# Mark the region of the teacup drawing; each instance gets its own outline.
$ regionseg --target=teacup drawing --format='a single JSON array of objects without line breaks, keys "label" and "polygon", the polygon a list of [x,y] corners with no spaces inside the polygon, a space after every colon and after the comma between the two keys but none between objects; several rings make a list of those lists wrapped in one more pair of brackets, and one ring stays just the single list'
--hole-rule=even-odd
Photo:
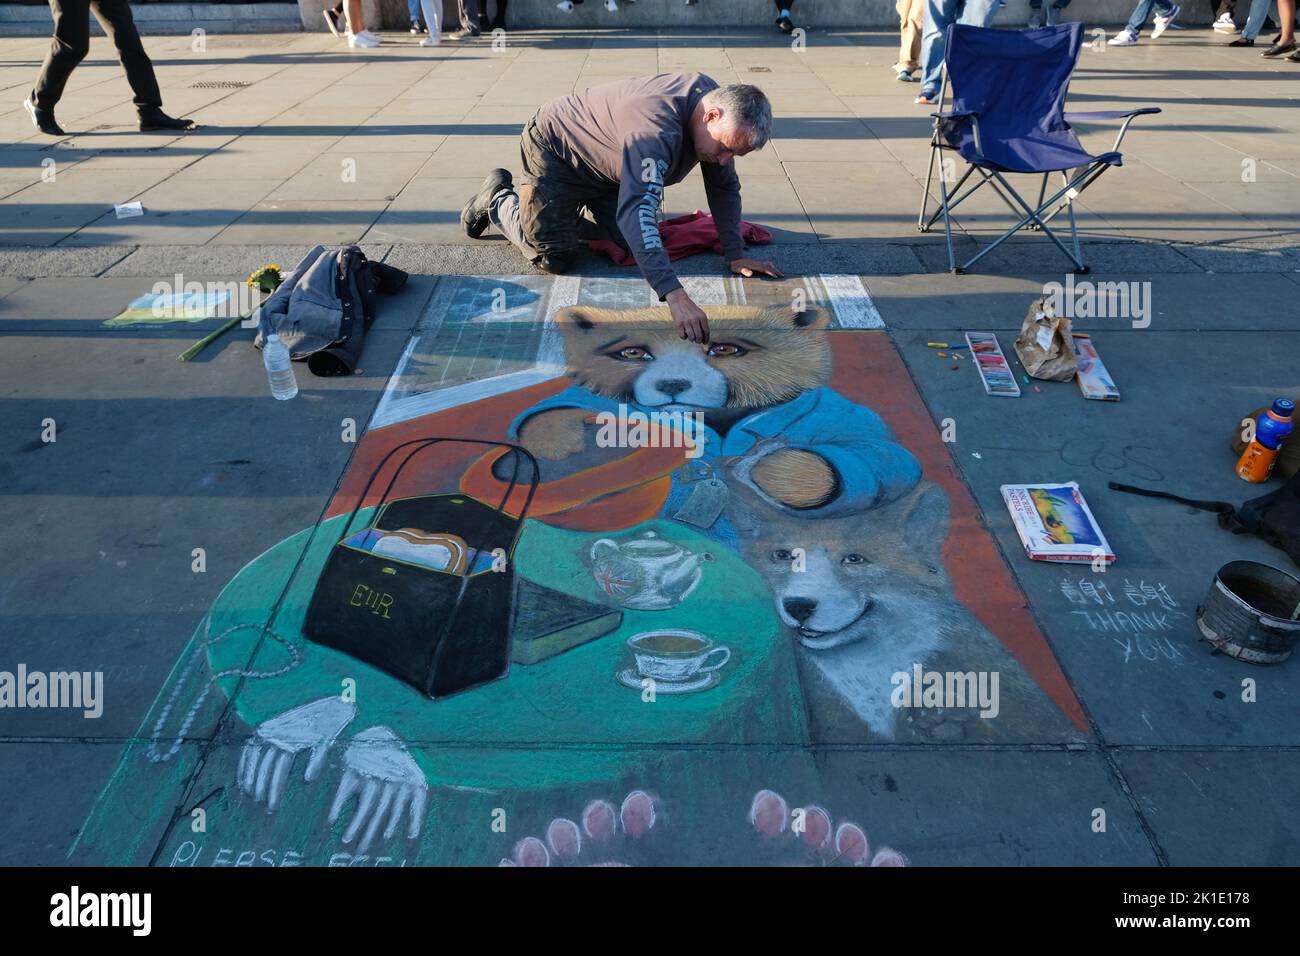
[{"label": "teacup drawing", "polygon": [[[695,631],[683,629],[659,629],[635,634],[626,641],[634,656],[638,673],[643,677],[665,682],[681,682],[718,670],[729,661],[731,654],[729,648],[717,645],[709,638]],[[706,663],[713,657],[720,658],[713,663]]]}]

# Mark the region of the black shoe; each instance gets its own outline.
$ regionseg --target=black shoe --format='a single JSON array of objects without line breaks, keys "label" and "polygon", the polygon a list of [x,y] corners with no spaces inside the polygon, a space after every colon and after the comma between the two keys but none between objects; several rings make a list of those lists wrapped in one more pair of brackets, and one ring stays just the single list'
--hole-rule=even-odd
[{"label": "black shoe", "polygon": [[44,110],[36,107],[30,99],[25,99],[23,106],[31,118],[34,125],[39,131],[51,135],[65,135],[64,131],[57,123],[54,116],[53,110]]},{"label": "black shoe", "polygon": [[419,20],[412,20],[409,31],[411,35],[416,36],[420,35],[423,32]]},{"label": "black shoe", "polygon": [[491,20],[489,29],[493,31],[498,29],[505,30],[507,29],[504,15],[499,14]]},{"label": "black shoe", "polygon": [[1244,37],[1240,37],[1226,44],[1231,47],[1250,47],[1255,44],[1255,40]]},{"label": "black shoe", "polygon": [[327,9],[322,12],[328,28],[335,38],[341,38],[339,15],[334,9]]},{"label": "black shoe", "polygon": [[793,32],[794,24],[789,16],[780,16],[776,21],[776,25],[783,33],[790,34]]},{"label": "black shoe", "polygon": [[1286,59],[1289,62],[1293,62],[1300,63],[1300,50],[1296,50],[1289,55]]},{"label": "black shoe", "polygon": [[497,167],[488,174],[481,188],[464,206],[461,213],[461,222],[466,235],[476,239],[480,237],[490,223],[488,211],[490,203],[497,193],[512,188],[513,184],[511,173],[507,170]]},{"label": "black shoe", "polygon": [[187,118],[174,118],[169,116],[159,108],[152,108],[139,110],[140,122],[139,127],[141,131],[167,130],[190,130],[195,128],[194,122]]},{"label": "black shoe", "polygon": [[1260,55],[1266,58],[1275,58],[1295,50],[1296,46],[1294,42],[1284,44],[1276,42]]}]

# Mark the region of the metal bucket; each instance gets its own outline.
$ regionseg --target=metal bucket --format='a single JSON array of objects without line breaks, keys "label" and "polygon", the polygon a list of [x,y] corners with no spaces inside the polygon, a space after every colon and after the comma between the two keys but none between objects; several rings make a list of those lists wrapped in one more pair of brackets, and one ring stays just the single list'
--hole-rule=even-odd
[{"label": "metal bucket", "polygon": [[1197,610],[1197,623],[1204,639],[1220,651],[1236,659],[1258,664],[1277,664],[1288,659],[1300,637],[1300,580],[1281,570],[1252,561],[1234,561],[1223,566],[1218,572],[1203,603]]}]

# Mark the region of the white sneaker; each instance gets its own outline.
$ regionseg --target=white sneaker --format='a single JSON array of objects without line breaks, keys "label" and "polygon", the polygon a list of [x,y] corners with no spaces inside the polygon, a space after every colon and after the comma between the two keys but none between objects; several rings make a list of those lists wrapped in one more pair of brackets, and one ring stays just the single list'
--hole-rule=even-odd
[{"label": "white sneaker", "polygon": [[435,34],[431,34],[431,35],[421,40],[419,45],[422,47],[434,47],[440,45],[441,40],[439,36]]},{"label": "white sneaker", "polygon": [[380,38],[367,29],[359,31],[358,35],[374,41],[377,43],[381,42]]},{"label": "white sneaker", "polygon": [[1123,31],[1108,41],[1108,45],[1115,46],[1126,46],[1137,45],[1138,41],[1138,34],[1130,31]]},{"label": "white sneaker", "polygon": [[372,48],[380,46],[380,40],[372,35],[367,35],[365,31],[354,34],[349,32],[347,35],[347,40],[349,48]]},{"label": "white sneaker", "polygon": [[1168,14],[1164,16],[1157,15],[1154,19],[1154,26],[1151,35],[1153,39],[1159,38],[1168,29],[1170,25],[1177,17],[1182,9],[1179,5],[1175,4],[1170,10]]},{"label": "white sneaker", "polygon": [[1042,15],[1040,10],[1031,10],[1030,15],[1027,25],[1027,29],[1039,29],[1042,25]]},{"label": "white sneaker", "polygon": [[1239,31],[1230,13],[1225,13],[1215,20],[1211,28],[1217,32],[1227,34],[1234,34]]},{"label": "white sneaker", "polygon": [[902,82],[910,82],[914,80],[914,78],[911,71],[905,68],[893,67],[896,74],[896,80]]},{"label": "white sneaker", "polygon": [[563,12],[572,12],[574,9],[574,4],[569,0],[560,0],[556,7]]},{"label": "white sneaker", "polygon": [[617,0],[606,0],[605,7],[609,12],[617,12],[619,8]]}]

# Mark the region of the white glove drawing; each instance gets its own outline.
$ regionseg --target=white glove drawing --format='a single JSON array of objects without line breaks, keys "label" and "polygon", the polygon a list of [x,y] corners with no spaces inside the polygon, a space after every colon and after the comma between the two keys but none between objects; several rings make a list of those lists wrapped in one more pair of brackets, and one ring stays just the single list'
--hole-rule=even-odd
[{"label": "white glove drawing", "polygon": [[265,802],[268,814],[277,811],[291,769],[297,754],[308,749],[312,750],[303,778],[308,783],[319,775],[329,750],[339,735],[356,715],[356,704],[339,697],[328,697],[293,709],[262,723],[248,740],[241,753],[237,774],[239,789],[258,802]]},{"label": "white glove drawing", "polygon": [[394,835],[404,815],[409,813],[406,836],[412,840],[420,835],[427,803],[428,786],[425,776],[400,739],[388,727],[376,726],[362,731],[350,742],[342,758],[345,770],[328,817],[331,826],[337,821],[344,805],[351,796],[358,795],[355,813],[342,838],[344,843],[350,843],[365,825],[359,848],[364,851],[368,848],[386,818],[383,839],[389,839]]}]

